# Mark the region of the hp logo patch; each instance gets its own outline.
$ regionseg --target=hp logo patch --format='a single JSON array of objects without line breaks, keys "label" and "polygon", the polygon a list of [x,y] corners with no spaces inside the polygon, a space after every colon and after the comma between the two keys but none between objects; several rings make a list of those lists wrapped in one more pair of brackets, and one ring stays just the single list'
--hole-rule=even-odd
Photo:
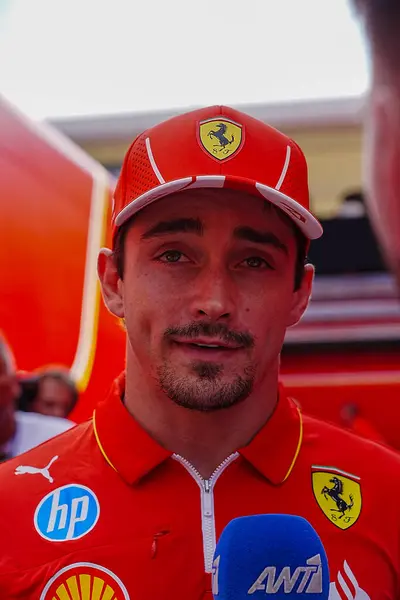
[{"label": "hp logo patch", "polygon": [[37,506],[34,517],[34,524],[37,531],[44,539],[55,542],[60,542],[79,539],[91,531],[97,523],[100,513],[100,509],[97,497],[90,489],[85,486],[77,484],[70,484],[58,488],[45,496]]}]

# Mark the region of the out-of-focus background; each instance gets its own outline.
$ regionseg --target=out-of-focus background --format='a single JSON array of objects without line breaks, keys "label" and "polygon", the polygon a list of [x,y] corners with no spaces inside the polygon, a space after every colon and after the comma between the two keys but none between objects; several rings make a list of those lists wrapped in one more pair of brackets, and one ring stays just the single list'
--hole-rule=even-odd
[{"label": "out-of-focus background", "polygon": [[[283,130],[299,143],[308,159],[312,210],[322,221],[326,234],[311,246],[310,259],[316,266],[315,292],[302,323],[288,331],[282,358],[282,379],[306,411],[400,449],[400,306],[393,276],[386,270],[364,203],[361,148],[363,115],[369,83],[368,60],[359,28],[347,1],[322,2],[318,0],[257,0],[190,3],[182,0],[108,1],[0,0],[0,222],[1,256],[0,331],[15,356],[19,410],[67,417],[77,422],[88,417],[124,364],[124,334],[121,326],[101,304],[95,266],[98,249],[109,242],[109,222],[112,193],[126,149],[135,136],[148,127],[179,112],[210,104],[230,104]],[[57,373],[57,382],[78,393],[78,400],[59,408],[60,387],[44,395],[42,377],[50,370]]]},{"label": "out-of-focus background", "polygon": [[321,3],[317,0],[250,0],[244,4],[239,0],[204,1],[196,4],[182,0],[134,2],[127,0],[97,2],[93,0],[57,0],[1,0],[1,89],[34,119],[70,115],[145,111],[221,103],[239,104],[280,102],[301,99],[353,96],[365,92],[368,82],[367,63],[360,33],[345,0]]}]

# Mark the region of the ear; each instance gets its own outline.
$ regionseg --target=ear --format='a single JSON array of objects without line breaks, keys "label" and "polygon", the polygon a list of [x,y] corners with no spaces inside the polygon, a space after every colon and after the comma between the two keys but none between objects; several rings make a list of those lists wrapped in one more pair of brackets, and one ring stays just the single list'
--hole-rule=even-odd
[{"label": "ear", "polygon": [[290,327],[298,323],[305,312],[311,298],[311,294],[315,270],[312,264],[305,265],[305,270],[301,285],[297,290],[293,292],[293,298],[291,310],[288,318],[287,327]]},{"label": "ear", "polygon": [[124,318],[123,288],[123,284],[118,275],[112,251],[106,248],[102,248],[99,253],[97,268],[100,281],[103,299],[106,306],[111,313],[120,318]]}]

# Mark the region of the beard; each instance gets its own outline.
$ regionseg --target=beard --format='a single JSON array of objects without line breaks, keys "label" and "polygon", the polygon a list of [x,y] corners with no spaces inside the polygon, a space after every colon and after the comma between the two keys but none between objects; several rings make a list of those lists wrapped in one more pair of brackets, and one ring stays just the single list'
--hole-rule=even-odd
[{"label": "beard", "polygon": [[203,361],[191,363],[192,374],[178,376],[172,366],[166,362],[157,372],[159,385],[164,393],[174,402],[181,407],[202,412],[210,412],[229,408],[245,400],[250,394],[253,388],[256,370],[254,365],[248,365],[244,370],[242,375],[236,375],[232,381],[226,382],[222,381],[223,365]]}]

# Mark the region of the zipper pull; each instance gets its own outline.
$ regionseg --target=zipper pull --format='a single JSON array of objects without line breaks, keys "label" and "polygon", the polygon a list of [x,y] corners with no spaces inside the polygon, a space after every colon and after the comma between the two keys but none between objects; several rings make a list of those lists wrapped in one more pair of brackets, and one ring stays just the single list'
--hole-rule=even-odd
[{"label": "zipper pull", "polygon": [[203,496],[203,512],[205,516],[212,517],[213,515],[212,504],[211,491],[211,487],[210,482],[207,478],[205,481],[204,479],[204,490],[205,492]]}]

